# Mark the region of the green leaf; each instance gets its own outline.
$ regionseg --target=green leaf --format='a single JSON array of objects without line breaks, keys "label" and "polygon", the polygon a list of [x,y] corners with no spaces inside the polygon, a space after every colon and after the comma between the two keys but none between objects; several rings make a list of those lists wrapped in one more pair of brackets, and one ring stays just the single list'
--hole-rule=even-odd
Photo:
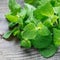
[{"label": "green leaf", "polygon": [[[39,19],[40,19],[44,17],[42,16],[52,17],[50,16],[54,15],[54,11],[53,8],[50,3],[47,3],[37,8],[34,12],[34,16]],[[39,17],[40,17],[41,18],[39,18]]]},{"label": "green leaf", "polygon": [[27,48],[31,48],[31,42],[28,40],[22,40],[21,42],[21,46]]},{"label": "green leaf", "polygon": [[17,33],[16,37],[20,40],[22,40],[21,31],[18,32],[20,33]]},{"label": "green leaf", "polygon": [[18,23],[20,26],[21,29],[23,26],[23,19],[19,17],[18,22]]},{"label": "green leaf", "polygon": [[26,25],[23,30],[22,36],[23,38],[34,39],[36,35],[35,23],[34,25],[34,23],[30,23]]},{"label": "green leaf", "polygon": [[17,4],[16,0],[9,0],[9,8],[11,11],[13,15],[15,15],[20,12],[21,8],[19,4]]},{"label": "green leaf", "polygon": [[40,34],[36,34],[38,35],[34,38],[36,39],[31,40],[32,43],[34,47],[39,49],[42,48],[46,48],[51,44],[52,40],[52,36],[51,35],[47,36],[41,36]]},{"label": "green leaf", "polygon": [[27,24],[33,22],[34,23],[38,23],[35,21],[38,21],[34,18],[33,13],[33,11],[37,9],[33,6],[29,4],[25,3],[25,8],[27,11],[27,16],[28,16],[26,21],[24,22]]},{"label": "green leaf", "polygon": [[37,29],[39,30],[37,30],[40,35],[43,36],[48,36],[50,33],[49,29],[40,22],[39,24],[38,22]]},{"label": "green leaf", "polygon": [[53,7],[60,6],[60,0],[51,0],[51,3]]},{"label": "green leaf", "polygon": [[3,35],[3,38],[8,39],[12,34],[15,35],[16,33],[14,32],[18,30],[18,28],[16,27],[14,28],[10,31],[9,31]]},{"label": "green leaf", "polygon": [[56,7],[53,8],[55,13],[58,14],[59,12],[60,6]]},{"label": "green leaf", "polygon": [[15,36],[19,33],[21,32],[19,30],[15,30],[13,34]]},{"label": "green leaf", "polygon": [[49,28],[53,26],[53,23],[52,23],[50,18],[47,19],[42,23]]},{"label": "green leaf", "polygon": [[42,56],[47,58],[52,56],[56,53],[57,49],[57,47],[53,45],[50,45],[50,46],[44,49],[40,49],[39,51]]},{"label": "green leaf", "polygon": [[9,28],[12,28],[16,26],[18,24],[13,22],[12,22],[10,23],[9,24]]},{"label": "green leaf", "polygon": [[25,3],[31,4],[36,7],[40,6],[44,4],[45,4],[51,0],[24,0]]},{"label": "green leaf", "polygon": [[54,15],[44,21],[43,24],[47,26],[48,27],[53,27],[54,25],[54,23],[59,23],[57,22],[58,16]]},{"label": "green leaf", "polygon": [[29,4],[25,3],[24,5],[26,6],[24,6],[27,12],[27,14],[29,17],[32,13],[33,15],[33,12],[36,8],[33,6]]},{"label": "green leaf", "polygon": [[27,24],[31,23],[35,23],[35,20],[33,16],[29,16],[29,18],[24,22]]},{"label": "green leaf", "polygon": [[[24,23],[28,23],[26,22],[25,18],[27,18],[27,20],[30,18],[30,19],[33,19],[33,12],[35,10],[35,7],[33,7],[33,6],[26,3],[24,4],[25,5],[24,8],[21,10],[21,12],[17,15],[21,17],[19,19],[18,22],[20,25],[23,25]],[[28,17],[30,17],[28,18]],[[25,22],[23,23],[23,22]],[[29,20],[30,21],[30,20]]]},{"label": "green leaf", "polygon": [[42,20],[45,16],[40,13],[38,12],[40,11],[35,10],[33,13],[34,17],[38,20]]},{"label": "green leaf", "polygon": [[13,31],[10,31],[6,32],[3,36],[3,38],[7,39],[11,36],[12,32]]},{"label": "green leaf", "polygon": [[26,17],[27,11],[25,8],[22,8],[20,13],[19,13],[16,15],[22,19],[24,19]]},{"label": "green leaf", "polygon": [[25,3],[31,4],[36,7],[38,7],[40,4],[40,0],[24,0]]},{"label": "green leaf", "polygon": [[41,5],[45,4],[51,0],[40,0]]},{"label": "green leaf", "polygon": [[5,17],[8,21],[13,22],[17,22],[18,20],[18,16],[14,16],[9,14],[6,14]]},{"label": "green leaf", "polygon": [[60,46],[60,30],[55,28],[53,29],[54,37],[54,43],[56,46]]},{"label": "green leaf", "polygon": [[54,24],[56,21],[57,23],[58,16],[54,15],[49,19],[51,19],[51,23]]}]

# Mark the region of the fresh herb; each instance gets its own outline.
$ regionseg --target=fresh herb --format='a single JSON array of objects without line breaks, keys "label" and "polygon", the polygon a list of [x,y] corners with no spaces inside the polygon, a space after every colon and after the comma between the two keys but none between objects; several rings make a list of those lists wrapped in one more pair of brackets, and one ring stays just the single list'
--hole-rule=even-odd
[{"label": "fresh herb", "polygon": [[31,48],[32,46],[38,50],[42,56],[47,58],[53,56],[57,50],[60,45],[60,1],[58,0],[24,0],[25,4],[24,2],[24,6],[23,8],[15,1],[17,0],[9,0],[9,7],[10,11],[9,13],[5,15],[5,17],[8,21],[9,22],[9,26],[10,30],[6,33],[3,35],[3,38],[7,39],[12,35],[16,37],[20,40],[21,40],[20,45],[21,46],[27,48]]}]

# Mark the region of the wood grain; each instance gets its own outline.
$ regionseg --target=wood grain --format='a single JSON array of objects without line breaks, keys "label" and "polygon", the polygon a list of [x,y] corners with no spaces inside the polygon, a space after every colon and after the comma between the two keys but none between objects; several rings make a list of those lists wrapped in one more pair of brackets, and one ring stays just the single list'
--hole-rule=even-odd
[{"label": "wood grain", "polygon": [[[44,58],[39,54],[40,53],[36,51],[38,50],[32,48],[30,49],[25,49],[20,47],[20,45],[19,41],[18,41],[14,38],[11,39],[11,41],[4,40],[2,37],[3,34],[9,30],[8,25],[8,23],[4,16],[8,11],[8,3],[7,5],[8,1],[9,0],[0,0],[0,60],[60,60],[60,47],[57,53],[52,57],[47,59],[48,58]],[[21,4],[24,2],[21,0],[20,0],[17,2]]]}]

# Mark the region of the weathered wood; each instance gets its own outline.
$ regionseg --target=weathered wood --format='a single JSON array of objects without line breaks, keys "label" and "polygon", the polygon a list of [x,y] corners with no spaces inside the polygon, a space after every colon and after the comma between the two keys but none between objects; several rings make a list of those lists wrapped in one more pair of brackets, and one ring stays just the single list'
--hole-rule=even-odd
[{"label": "weathered wood", "polygon": [[[0,0],[0,60],[60,60],[60,48],[58,51],[55,55],[55,56],[52,57],[47,59],[42,57],[39,53],[38,51],[37,53],[37,50],[32,48],[32,49],[27,50],[27,49],[22,48],[18,45],[20,45],[19,41],[16,41],[15,37],[14,39],[11,39],[11,41],[7,41],[2,38],[2,36],[7,30],[8,32],[9,27],[8,29],[8,23],[6,19],[5,20],[4,16],[8,11],[8,5],[7,7],[8,3],[7,5],[8,1],[9,0]],[[23,1],[21,0],[17,1],[22,4]]]}]

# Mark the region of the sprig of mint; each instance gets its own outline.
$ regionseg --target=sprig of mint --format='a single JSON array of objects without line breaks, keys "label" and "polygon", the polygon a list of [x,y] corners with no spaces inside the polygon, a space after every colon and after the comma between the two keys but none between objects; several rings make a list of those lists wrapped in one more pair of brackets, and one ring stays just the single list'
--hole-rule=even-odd
[{"label": "sprig of mint", "polygon": [[9,13],[5,15],[5,17],[8,21],[9,22],[9,26],[10,30],[6,33],[3,35],[3,38],[7,39],[12,35],[16,37],[20,40],[21,40],[20,45],[21,46],[27,48],[31,48],[32,46],[38,50],[42,56],[47,58],[53,56],[56,52],[57,51],[59,46],[60,46],[60,1],[58,0],[24,0],[24,5],[23,9],[16,1],[17,0],[9,0],[9,4],[8,4],[10,11]]}]

